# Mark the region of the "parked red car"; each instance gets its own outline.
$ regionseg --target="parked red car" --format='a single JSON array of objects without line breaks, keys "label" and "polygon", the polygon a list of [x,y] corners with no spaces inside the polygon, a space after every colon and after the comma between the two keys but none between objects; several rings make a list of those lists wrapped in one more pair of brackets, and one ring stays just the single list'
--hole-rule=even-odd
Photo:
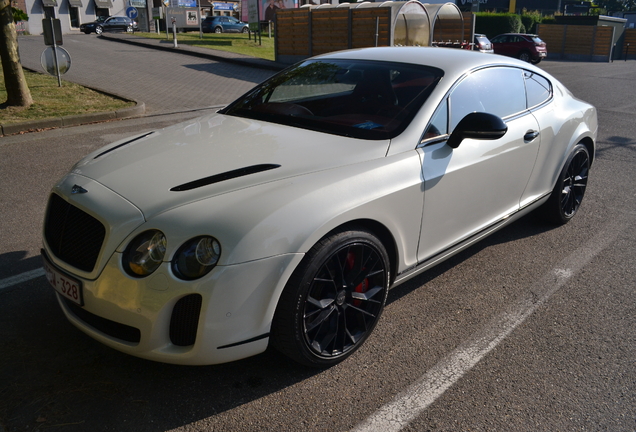
[{"label": "parked red car", "polygon": [[524,61],[536,64],[547,56],[547,47],[545,42],[536,35],[532,34],[526,34],[508,33],[499,35],[491,39],[495,54],[499,54],[518,58]]}]

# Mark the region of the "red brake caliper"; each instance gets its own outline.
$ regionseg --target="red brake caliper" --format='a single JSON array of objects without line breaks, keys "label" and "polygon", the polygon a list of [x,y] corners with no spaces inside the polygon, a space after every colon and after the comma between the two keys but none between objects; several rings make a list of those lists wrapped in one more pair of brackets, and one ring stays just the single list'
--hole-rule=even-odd
[{"label": "red brake caliper", "polygon": [[[366,277],[359,285],[354,288],[354,291],[360,293],[365,293],[368,289],[368,280]],[[346,265],[350,271],[353,268],[355,261],[355,254],[352,252],[348,252],[346,259]],[[361,306],[362,300],[357,299],[353,301],[353,305],[357,307]],[[363,272],[366,269],[362,268]]]}]

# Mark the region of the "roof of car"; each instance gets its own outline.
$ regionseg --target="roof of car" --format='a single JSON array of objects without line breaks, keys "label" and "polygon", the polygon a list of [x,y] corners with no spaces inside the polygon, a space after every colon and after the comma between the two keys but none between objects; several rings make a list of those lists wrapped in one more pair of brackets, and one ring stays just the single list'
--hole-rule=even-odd
[{"label": "roof of car", "polygon": [[530,64],[511,57],[497,56],[477,51],[460,49],[433,47],[409,47],[385,47],[363,48],[333,52],[315,57],[321,59],[341,59],[398,62],[435,67],[443,70],[445,78],[453,82],[468,71],[488,66],[510,66],[519,67],[530,70],[545,76],[546,72],[541,70]]}]

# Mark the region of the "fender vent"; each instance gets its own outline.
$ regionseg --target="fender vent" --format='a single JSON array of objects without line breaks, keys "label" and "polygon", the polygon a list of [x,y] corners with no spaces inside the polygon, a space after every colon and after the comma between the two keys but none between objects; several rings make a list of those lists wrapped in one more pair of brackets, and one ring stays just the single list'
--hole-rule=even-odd
[{"label": "fender vent", "polygon": [[208,185],[228,180],[261,172],[273,169],[279,168],[281,165],[273,164],[259,164],[238,169],[200,179],[177,186],[170,189],[172,191],[185,191],[194,189]]}]

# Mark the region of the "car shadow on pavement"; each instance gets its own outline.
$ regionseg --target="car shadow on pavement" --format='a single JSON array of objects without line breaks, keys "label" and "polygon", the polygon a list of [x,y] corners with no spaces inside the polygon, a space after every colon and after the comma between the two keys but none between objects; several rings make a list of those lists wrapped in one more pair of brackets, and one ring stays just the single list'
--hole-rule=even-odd
[{"label": "car shadow on pavement", "polygon": [[431,281],[442,275],[452,268],[477,255],[482,251],[492,246],[517,241],[524,238],[532,237],[557,228],[555,225],[548,224],[535,213],[531,213],[516,221],[466,249],[454,256],[439,264],[390,291],[387,300],[387,305],[397,301],[414,290],[425,285]]},{"label": "car shadow on pavement", "polygon": [[[217,63],[211,62],[212,63],[198,64],[184,64],[183,67],[202,72],[207,72],[225,78],[236,78],[236,66],[228,63],[216,62]],[[276,72],[257,69],[252,69],[246,68],[246,73],[241,76],[241,80],[256,84],[260,83],[275,73]]]}]

